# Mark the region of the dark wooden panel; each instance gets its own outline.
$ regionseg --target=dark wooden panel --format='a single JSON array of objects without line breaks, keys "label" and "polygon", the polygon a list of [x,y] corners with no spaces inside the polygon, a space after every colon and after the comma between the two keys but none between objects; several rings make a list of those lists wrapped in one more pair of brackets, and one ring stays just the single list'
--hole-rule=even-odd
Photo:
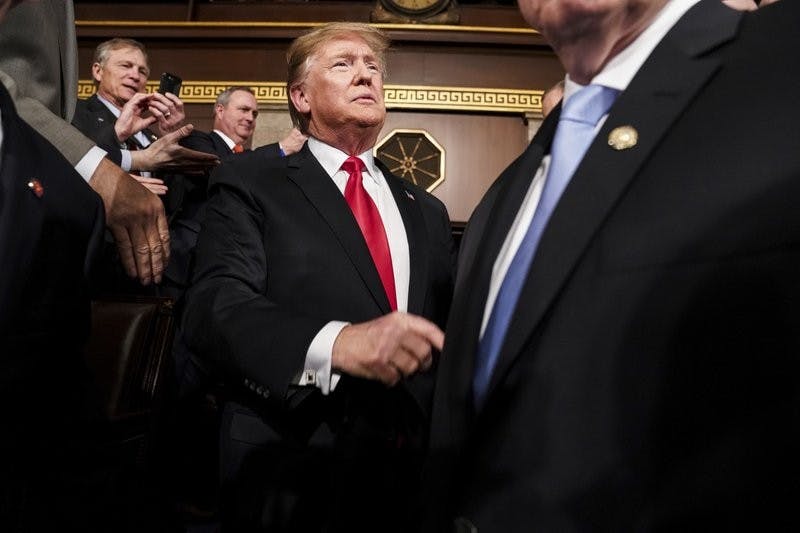
[{"label": "dark wooden panel", "polygon": [[[374,2],[323,1],[296,3],[265,2],[259,3],[213,3],[195,2],[193,8],[189,9],[188,3],[100,2],[77,2],[75,6],[76,18],[80,20],[141,20],[192,21],[239,21],[312,22],[343,20],[368,22]],[[462,26],[486,26],[527,28],[516,7],[495,5],[460,5]]]},{"label": "dark wooden panel", "polygon": [[444,202],[453,221],[465,222],[482,196],[503,169],[524,151],[527,144],[527,127],[521,117],[449,113],[428,113],[393,111],[389,113],[380,140],[394,129],[423,129],[429,132],[446,151],[445,181],[432,192]]},{"label": "dark wooden panel", "polygon": [[[551,86],[564,75],[561,65],[552,53],[533,50],[448,46],[398,45],[388,55],[388,84],[471,87],[543,90]],[[163,70],[179,74],[186,80],[204,81],[231,80],[280,82],[286,80],[285,52],[288,42],[269,42],[247,41],[243,42],[146,39],[144,43],[147,47],[154,80]],[[89,78],[92,54],[100,39],[81,39],[79,53],[82,78]]]}]

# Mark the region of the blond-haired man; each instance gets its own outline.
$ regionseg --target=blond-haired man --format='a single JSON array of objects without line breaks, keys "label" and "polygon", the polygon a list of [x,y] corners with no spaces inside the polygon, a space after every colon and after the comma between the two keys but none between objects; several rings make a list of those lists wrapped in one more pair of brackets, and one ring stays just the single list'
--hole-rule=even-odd
[{"label": "blond-haired man", "polygon": [[452,289],[452,242],[446,210],[432,195],[394,176],[371,155],[385,118],[383,87],[387,39],[381,31],[363,24],[330,23],[297,39],[287,52],[289,71],[287,87],[294,120],[310,139],[299,153],[283,158],[269,158],[257,151],[228,160],[212,177],[208,212],[196,251],[196,268],[183,322],[187,343],[197,355],[199,363],[224,382],[231,397],[224,410],[222,456],[223,528],[251,531],[398,531],[413,527],[421,445],[426,431],[431,365],[441,342]]}]

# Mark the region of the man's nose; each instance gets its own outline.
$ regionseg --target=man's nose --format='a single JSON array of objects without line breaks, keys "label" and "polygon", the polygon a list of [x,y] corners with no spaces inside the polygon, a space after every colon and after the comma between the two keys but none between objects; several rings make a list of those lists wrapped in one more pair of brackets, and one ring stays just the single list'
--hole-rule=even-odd
[{"label": "man's nose", "polygon": [[374,74],[366,64],[362,62],[355,63],[355,78],[358,83],[371,83],[372,77]]}]

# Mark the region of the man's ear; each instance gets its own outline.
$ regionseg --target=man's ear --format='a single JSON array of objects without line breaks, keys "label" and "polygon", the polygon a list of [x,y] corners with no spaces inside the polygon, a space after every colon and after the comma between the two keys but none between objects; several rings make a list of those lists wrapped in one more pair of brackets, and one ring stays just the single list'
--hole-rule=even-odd
[{"label": "man's ear", "polygon": [[290,90],[290,98],[295,108],[302,114],[306,114],[310,112],[310,105],[308,97],[303,88],[302,84],[294,85]]},{"label": "man's ear", "polygon": [[215,104],[214,111],[214,116],[218,118],[221,115],[225,108],[226,107],[221,104]]},{"label": "man's ear", "polygon": [[92,64],[92,75],[94,80],[99,84],[101,80],[102,67],[100,63],[96,62]]}]

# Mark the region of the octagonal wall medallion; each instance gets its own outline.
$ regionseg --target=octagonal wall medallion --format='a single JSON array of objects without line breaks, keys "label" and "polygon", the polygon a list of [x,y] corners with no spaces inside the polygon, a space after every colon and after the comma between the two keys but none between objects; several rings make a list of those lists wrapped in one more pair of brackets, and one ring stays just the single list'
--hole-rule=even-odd
[{"label": "octagonal wall medallion", "polygon": [[430,192],[445,180],[445,150],[426,130],[406,129],[396,129],[379,141],[374,149],[374,155],[389,168],[392,173]]}]

